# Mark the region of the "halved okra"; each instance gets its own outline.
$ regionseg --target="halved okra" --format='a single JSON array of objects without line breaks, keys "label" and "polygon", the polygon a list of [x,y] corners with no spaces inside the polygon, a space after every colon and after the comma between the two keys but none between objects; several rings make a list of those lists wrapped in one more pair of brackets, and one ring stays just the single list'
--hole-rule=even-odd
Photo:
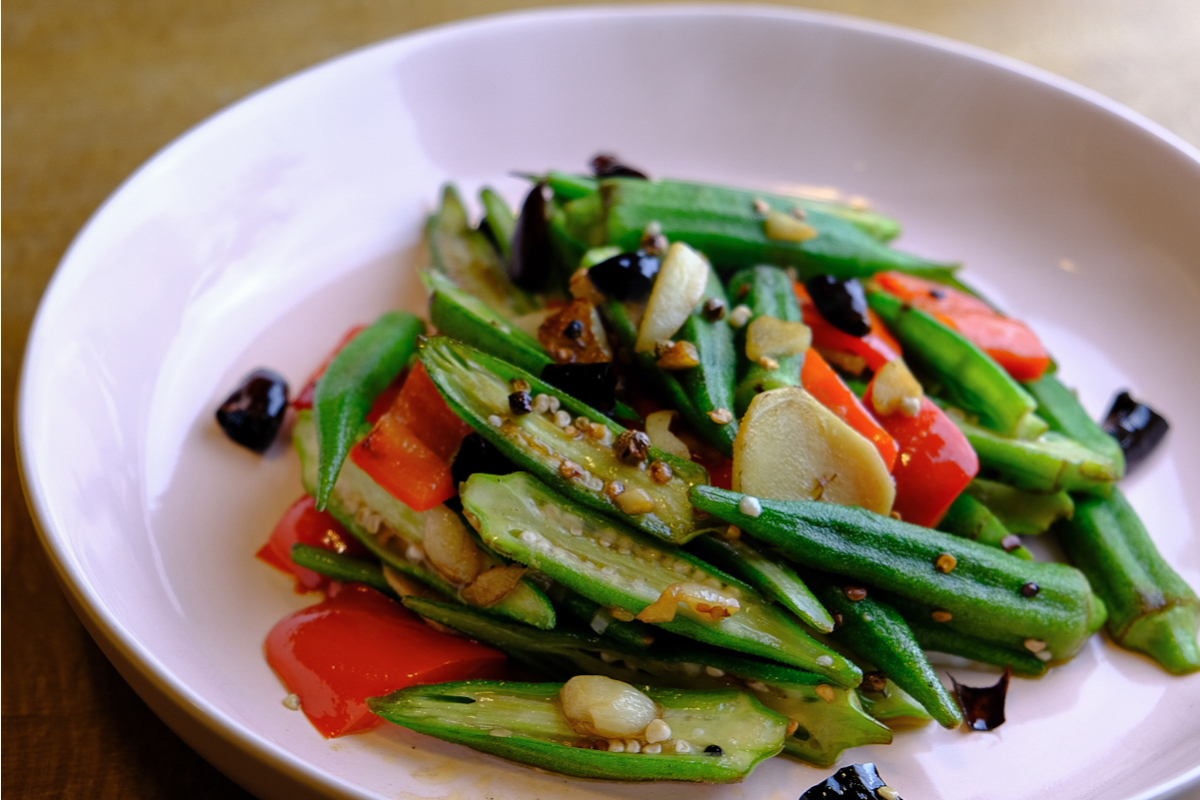
[{"label": "halved okra", "polygon": [[[468,602],[472,592],[463,592],[468,587],[455,585],[430,564],[424,553],[425,529],[431,512],[416,512],[381,487],[349,458],[345,464],[331,493],[327,510],[377,557],[385,564],[449,597]],[[545,594],[524,577],[512,591],[490,607],[497,612],[541,628],[552,628],[555,623],[555,609]],[[293,429],[293,442],[300,459],[303,485],[311,495],[315,491],[317,472],[315,424],[310,410],[298,413]],[[480,570],[489,570],[505,563],[480,544]],[[442,507],[433,512],[445,514],[454,513]]]},{"label": "halved okra", "polygon": [[[682,241],[707,255],[719,270],[732,270],[757,264],[771,264],[796,267],[805,279],[817,274],[832,274],[842,278],[863,277],[885,270],[900,270],[935,278],[951,275],[956,267],[923,259],[891,248],[849,221],[824,209],[805,208],[794,199],[719,186],[673,181],[653,181],[624,178],[601,179],[599,192],[565,203],[567,227],[576,238],[593,246],[613,244],[625,250],[635,249],[646,226],[656,221],[671,241]],[[803,241],[769,237],[763,202],[771,211],[786,214],[802,213],[815,235]]]},{"label": "halved okra", "polygon": [[1057,432],[1049,431],[1033,439],[1013,438],[999,435],[967,421],[960,412],[950,410],[949,416],[965,434],[979,458],[982,475],[1019,489],[1039,493],[1073,492],[1082,491],[1104,496],[1110,491],[1118,476],[1116,464],[1109,457]]},{"label": "halved okra", "polygon": [[1047,421],[1052,430],[1069,437],[1112,462],[1114,480],[1120,480],[1125,474],[1125,456],[1120,444],[1093,419],[1082,406],[1074,392],[1061,383],[1054,375],[1047,375],[1037,381],[1024,385],[1038,402],[1038,415]]},{"label": "halved okra", "polygon": [[731,457],[738,428],[736,419],[721,423],[709,415],[720,410],[732,411],[734,404],[735,357],[732,330],[724,317],[709,320],[703,311],[712,302],[728,309],[728,301],[718,275],[710,266],[705,292],[697,308],[674,337],[677,342],[690,342],[696,349],[700,363],[691,369],[665,370],[658,365],[658,357],[654,352],[634,353],[638,331],[631,305],[612,299],[604,305],[606,318],[623,347],[631,354],[640,373],[648,379],[665,401],[678,410],[697,435],[726,455]]},{"label": "halved okra", "polygon": [[[750,658],[722,648],[707,647],[681,639],[662,646],[627,646],[604,635],[558,629],[547,633],[499,619],[479,609],[407,597],[405,604],[418,614],[499,649],[555,679],[566,679],[577,674],[597,674],[639,685],[674,686],[689,689],[747,689],[766,706],[796,722],[796,729],[784,740],[784,753],[819,766],[831,766],[847,748],[891,742],[891,730],[866,711],[858,691],[830,685],[820,676],[794,668]],[[900,713],[900,709],[885,706],[881,713]],[[908,708],[907,714],[919,717],[924,711]]]},{"label": "halved okra", "polygon": [[767,265],[761,265],[738,271],[729,279],[729,292],[736,305],[745,305],[751,310],[751,317],[736,331],[735,338],[738,365],[738,379],[735,394],[736,416],[741,417],[757,394],[776,388],[801,385],[801,372],[805,357],[803,353],[776,359],[774,365],[753,362],[748,358],[746,347],[747,333],[753,321],[760,317],[770,317],[786,322],[802,322],[802,316],[792,281],[783,269]]},{"label": "halved okra", "polygon": [[517,473],[505,477],[474,475],[462,486],[461,497],[466,515],[491,548],[529,566],[611,610],[615,618],[638,618],[689,638],[790,664],[820,675],[841,686],[857,686],[862,673],[844,657],[814,640],[789,615],[764,600],[753,589],[685,552],[650,539],[620,523],[573,504],[527,474]]},{"label": "halved okra", "polygon": [[731,539],[714,533],[694,538],[688,546],[706,561],[744,581],[768,598],[787,608],[806,624],[820,632],[827,633],[834,629],[834,619],[793,568],[782,558],[769,554],[758,544],[753,545],[741,538]]},{"label": "halved okra", "polygon": [[443,187],[441,206],[429,218],[426,225],[426,233],[433,269],[442,274],[496,312],[509,319],[535,310],[538,304],[525,292],[513,284],[508,276],[499,254],[485,235],[471,226],[466,208],[456,188],[450,183]]},{"label": "halved okra", "polygon": [[[611,515],[664,540],[681,543],[697,534],[695,515],[686,495],[691,485],[708,482],[707,472],[700,466],[652,448],[643,449],[631,433],[622,440],[625,429],[593,409],[564,394],[525,371],[443,336],[424,340],[419,355],[434,382],[455,412],[518,466],[529,471],[579,503]],[[553,404],[545,410],[513,411],[509,398],[522,380],[532,395],[546,394]],[[618,449],[627,457],[622,461]]]},{"label": "halved okra", "polygon": [[974,479],[964,491],[986,506],[1011,533],[1023,535],[1036,535],[1047,531],[1058,519],[1070,519],[1074,511],[1074,503],[1067,492],[1039,493],[1026,491],[997,482],[983,479]]},{"label": "halved okra", "polygon": [[1066,554],[1083,572],[1109,607],[1108,632],[1120,646],[1147,654],[1172,673],[1183,674],[1200,670],[1200,647],[1197,643],[1197,631],[1200,626],[1200,601],[1194,591],[1162,557],[1139,517],[1120,490],[1115,489],[1108,499],[1078,497],[1075,516],[1056,529]]},{"label": "halved okra", "polygon": [[985,545],[1003,549],[1020,558],[1027,560],[1033,560],[1032,554],[1023,544],[1010,549],[1005,544],[1012,544],[1011,533],[988,507],[972,496],[964,492],[957,497],[938,524],[938,529],[947,533],[973,540]]},{"label": "halved okra", "polygon": [[787,718],[770,710],[748,693],[732,690],[695,691],[646,687],[643,692],[661,709],[661,719],[672,736],[657,752],[611,745],[597,737],[577,733],[564,713],[558,696],[564,685],[482,681],[470,681],[411,687],[381,698],[372,698],[367,703],[377,715],[415,731],[560,774],[584,778],[627,781],[668,780],[734,782],[744,779],[759,762],[780,752],[788,724]]},{"label": "halved okra", "polygon": [[1105,603],[1093,594],[1084,575],[1073,567],[1056,563],[1027,561],[979,543],[856,508],[822,502],[761,500],[749,502],[746,495],[703,485],[692,490],[693,503],[698,507],[781,549],[789,558],[813,568],[851,578],[933,608],[933,619],[956,630],[1016,649],[1025,647],[1057,662],[1072,657],[1105,621]]},{"label": "halved okra", "polygon": [[812,579],[822,602],[841,619],[833,638],[859,657],[871,663],[919,702],[945,728],[956,728],[964,721],[959,707],[933,668],[911,629],[899,612],[861,587],[848,587],[845,583],[814,575]]}]

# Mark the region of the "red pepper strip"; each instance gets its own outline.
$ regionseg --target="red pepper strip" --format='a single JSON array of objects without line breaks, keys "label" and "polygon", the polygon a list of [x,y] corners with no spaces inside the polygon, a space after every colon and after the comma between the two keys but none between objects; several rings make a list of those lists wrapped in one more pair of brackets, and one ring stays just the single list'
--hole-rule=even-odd
[{"label": "red pepper strip", "polygon": [[903,301],[932,314],[986,352],[1002,366],[1018,381],[1029,382],[1040,379],[1051,362],[1050,356],[1036,334],[1023,322],[1000,314],[982,301],[966,293],[944,285],[898,272],[883,272],[874,277],[881,288]]},{"label": "red pepper strip", "polygon": [[370,434],[351,451],[351,459],[387,491],[417,511],[426,511],[455,496],[457,490],[451,474],[451,463],[464,437],[472,430],[449,407],[421,364],[410,372],[388,410],[378,418]]},{"label": "red pepper strip", "polygon": [[371,729],[383,721],[368,710],[365,700],[413,685],[476,679],[503,679],[505,656],[497,651],[474,642],[434,631],[397,603],[360,584],[348,584],[322,602],[284,618],[272,628],[265,643],[268,662],[290,692],[299,696],[302,711],[325,738]]},{"label": "red pepper strip", "polygon": [[310,377],[300,392],[291,403],[296,410],[312,409],[313,401],[316,385],[319,380],[338,353],[363,330],[368,326],[358,325],[350,329],[321,365]]},{"label": "red pepper strip", "polygon": [[862,337],[855,337],[835,327],[821,316],[803,284],[796,281],[795,289],[801,308],[804,323],[813,331],[813,347],[829,353],[842,353],[861,358],[869,369],[876,372],[885,364],[902,355],[901,347],[874,311],[869,311],[871,331]]},{"label": "red pepper strip", "polygon": [[[893,472],[896,484],[896,495],[893,509],[904,521],[928,527],[935,527],[955,500],[980,470],[978,458],[966,437],[938,406],[926,397],[917,416],[909,417],[900,412],[878,417],[879,422],[895,440],[900,453]],[[874,379],[864,395],[863,402],[868,408],[872,408]]]},{"label": "red pepper strip", "polygon": [[428,447],[412,429],[389,411],[380,419],[367,437],[353,448],[350,458],[384,489],[416,511],[428,511],[456,495],[457,490],[452,477],[450,462]]},{"label": "red pepper strip", "polygon": [[693,460],[705,468],[709,475],[710,484],[716,487],[726,489],[732,489],[733,460],[713,449],[705,448],[703,452],[693,453]]},{"label": "red pepper strip", "polygon": [[393,414],[412,429],[427,447],[449,462],[457,452],[463,439],[472,429],[449,406],[428,374],[423,364],[418,363],[411,372],[388,413]]},{"label": "red pepper strip", "polygon": [[256,554],[259,559],[296,577],[295,590],[298,594],[323,590],[331,583],[328,577],[298,565],[293,561],[290,554],[292,545],[300,543],[355,557],[369,557],[369,551],[357,540],[329,513],[316,510],[315,498],[305,495],[293,504],[285,513],[275,527],[270,538]]},{"label": "red pepper strip", "polygon": [[806,355],[801,377],[803,387],[821,403],[876,446],[889,471],[893,470],[898,454],[897,442],[880,424],[853,392],[815,349],[810,349]]}]

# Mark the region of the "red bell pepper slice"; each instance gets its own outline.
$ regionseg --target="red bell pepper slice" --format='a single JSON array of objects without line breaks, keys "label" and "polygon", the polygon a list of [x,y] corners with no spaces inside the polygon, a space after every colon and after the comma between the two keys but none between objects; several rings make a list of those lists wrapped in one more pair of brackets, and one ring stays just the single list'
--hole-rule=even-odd
[{"label": "red bell pepper slice", "polygon": [[368,436],[351,450],[351,459],[387,491],[417,511],[426,511],[455,496],[457,490],[451,472],[452,459],[471,428],[451,410],[421,364],[409,373],[393,403],[377,421]]},{"label": "red bell pepper slice", "polygon": [[901,347],[874,311],[868,311],[872,329],[864,337],[855,337],[835,327],[820,314],[803,283],[795,282],[795,291],[800,304],[804,322],[812,331],[812,346],[827,353],[839,353],[862,359],[866,367],[876,372],[885,364],[901,355]]},{"label": "red bell pepper slice", "polygon": [[815,349],[810,349],[806,355],[801,377],[803,387],[823,405],[873,443],[882,457],[889,471],[893,470],[898,454],[897,442],[880,424],[848,386]]},{"label": "red bell pepper slice", "polygon": [[265,562],[296,577],[295,590],[298,594],[323,590],[329,586],[330,578],[296,564],[290,556],[292,545],[300,543],[355,557],[368,557],[370,552],[330,514],[316,509],[315,499],[306,494],[290,506],[276,525],[268,541],[257,551],[256,556]]},{"label": "red bell pepper slice", "polygon": [[1035,332],[1025,323],[999,313],[981,300],[961,291],[935,282],[898,272],[883,272],[873,278],[881,288],[913,306],[932,314],[989,354],[1018,381],[1027,382],[1040,379],[1052,360]]},{"label": "red bell pepper slice", "polygon": [[[900,412],[878,416],[878,421],[894,439],[900,450],[893,473],[896,484],[896,495],[893,509],[903,521],[934,528],[955,500],[980,470],[978,458],[966,437],[941,409],[925,396],[918,416],[910,417]],[[863,396],[863,403],[872,408],[874,379]]]},{"label": "red bell pepper slice", "polygon": [[345,584],[320,603],[286,616],[269,632],[265,646],[268,662],[290,692],[299,696],[301,709],[322,735],[328,738],[371,729],[383,721],[369,711],[365,700],[414,685],[474,679],[503,679],[505,656],[500,652],[468,640],[434,631],[413,614],[380,593],[359,584]]}]

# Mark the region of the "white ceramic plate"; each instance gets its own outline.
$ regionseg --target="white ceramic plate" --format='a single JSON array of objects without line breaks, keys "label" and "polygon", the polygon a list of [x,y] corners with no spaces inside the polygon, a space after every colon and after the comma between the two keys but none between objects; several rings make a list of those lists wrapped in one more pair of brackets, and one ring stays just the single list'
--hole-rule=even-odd
[{"label": "white ceramic plate", "polygon": [[[509,170],[580,169],[597,150],[611,150],[655,173],[768,187],[796,183],[838,186],[867,196],[907,224],[902,247],[931,257],[966,261],[970,277],[1040,332],[1094,414],[1122,387],[1131,387],[1176,423],[1165,447],[1127,486],[1165,555],[1194,586],[1200,586],[1199,536],[1200,435],[1192,422],[1200,372],[1200,156],[1178,139],[1106,99],[1007,59],[914,32],[832,16],[767,8],[675,6],[538,11],[452,25],[385,42],[308,71],[237,104],[181,138],[143,167],[108,201],[74,243],[47,293],[31,337],[20,396],[19,431],[26,485],[47,546],[81,615],[130,682],[181,735],[219,767],[262,797],[791,798],[829,773],[775,758],[739,787],[605,785],[544,775],[397,728],[328,742],[280,702],[285,692],[262,658],[263,637],[274,622],[302,604],[285,578],[251,556],[300,489],[296,462],[282,447],[261,459],[226,442],[211,419],[214,407],[248,369],[270,364],[299,385],[347,327],[391,307],[423,304],[413,276],[422,220],[443,180],[495,184],[515,199],[522,189]],[[911,798],[1163,798],[1200,775],[1200,675],[1177,679],[1098,637],[1076,660],[1040,681],[1017,681],[1009,696],[1009,723],[993,734],[923,729],[842,760],[875,760],[886,778]]]}]

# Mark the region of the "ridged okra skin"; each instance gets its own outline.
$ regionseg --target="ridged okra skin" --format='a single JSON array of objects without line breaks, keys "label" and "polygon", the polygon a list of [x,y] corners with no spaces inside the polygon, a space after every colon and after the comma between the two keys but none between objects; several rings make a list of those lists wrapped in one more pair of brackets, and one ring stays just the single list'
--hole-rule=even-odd
[{"label": "ridged okra skin", "polygon": [[[328,510],[343,526],[385,564],[445,596],[464,602],[461,591],[425,561],[415,562],[407,556],[408,545],[421,546],[424,540],[425,514],[413,510],[386,491],[351,460],[347,460],[330,495]],[[541,628],[552,628],[555,624],[555,609],[544,593],[527,579],[522,579],[515,590],[491,607],[496,612]],[[293,428],[293,442],[300,459],[303,485],[310,495],[315,493],[317,477],[316,432],[312,412],[305,409],[299,413]],[[483,562],[488,568],[503,563],[494,553],[484,551]]]},{"label": "ridged okra skin", "polygon": [[1114,480],[1119,480],[1125,475],[1125,457],[1119,443],[1094,420],[1082,406],[1074,392],[1051,374],[1035,382],[1024,384],[1026,388],[1038,402],[1038,415],[1047,421],[1052,430],[1067,436],[1111,461],[1113,465]]},{"label": "ridged okra skin", "polygon": [[964,433],[979,457],[982,474],[1015,488],[1034,493],[1083,492],[1105,496],[1111,490],[1118,475],[1115,463],[1105,455],[1057,432],[1051,431],[1031,440],[1002,436],[966,421],[958,412],[948,414]]},{"label": "ridged okra skin", "polygon": [[[760,500],[761,514],[750,517],[738,507],[745,495],[704,485],[692,491],[694,505],[779,548],[786,556],[815,569],[848,577],[942,612],[941,624],[988,641],[1018,650],[1031,641],[1054,662],[1071,658],[1106,620],[1105,603],[1093,594],[1082,572],[1064,564],[1027,561],[970,540],[892,519],[858,508],[819,502]],[[955,564],[947,573],[935,566],[943,555],[953,556]],[[1037,592],[1028,597],[1022,590],[1028,584],[1037,584]]]},{"label": "ridged okra skin", "polygon": [[1118,489],[1108,498],[1078,498],[1074,518],[1056,527],[1061,542],[1069,557],[1087,576],[1095,590],[1109,606],[1107,630],[1120,646],[1149,655],[1174,675],[1200,671],[1200,647],[1197,643],[1197,631],[1200,626],[1200,603],[1195,592],[1170,566],[1158,551],[1136,512]]},{"label": "ridged okra skin", "polygon": [[[767,203],[771,207],[791,214],[794,208],[804,212],[815,211],[827,213],[852,223],[861,230],[881,242],[887,243],[902,233],[900,223],[892,218],[858,205],[814,198],[766,193],[755,193],[754,197]],[[600,181],[595,178],[552,171],[543,177],[554,192],[556,199],[567,202],[600,192]],[[681,183],[676,180],[667,183]]]},{"label": "ridged okra skin", "polygon": [[[806,220],[819,234],[805,242],[784,241],[768,238],[765,229],[765,215],[754,202],[761,199],[776,210],[789,213],[799,205],[792,199],[718,186],[672,181],[651,181],[611,177],[600,182],[601,207],[576,220],[577,229],[601,225],[600,243],[615,244],[625,250],[635,249],[647,224],[658,221],[669,240],[685,242],[707,255],[719,270],[728,271],[761,263],[796,267],[803,279],[825,273],[844,278],[869,276],[879,271],[896,269],[935,278],[952,274],[955,267],[926,260],[889,247],[844,218],[816,208],[806,209]],[[568,216],[574,204],[588,203],[589,197],[567,204]]]},{"label": "ridged okra skin", "polygon": [[950,402],[977,415],[982,426],[1006,437],[1045,431],[1047,426],[1033,415],[1038,403],[990,356],[960,334],[921,309],[916,308],[883,291],[868,292],[868,304],[883,320],[887,327],[900,341],[907,359],[928,372],[943,386]]},{"label": "ridged okra skin", "polygon": [[[988,507],[964,491],[952,504],[938,525],[938,529],[944,532],[976,541],[982,544],[997,548],[1003,548],[1005,540],[1011,533]],[[1032,553],[1022,545],[1009,552],[1017,557],[1027,560],[1033,560]]]},{"label": "ridged okra skin", "polygon": [[[811,638],[794,619],[747,586],[684,551],[659,543],[621,524],[573,504],[526,473],[503,476],[474,475],[461,486],[461,499],[468,518],[491,548],[542,573],[611,610],[616,617],[634,618],[675,589],[685,590],[684,596],[706,596],[674,605],[674,618],[650,621],[668,631],[688,638],[800,667],[843,687],[855,687],[861,682],[861,671],[839,654]],[[727,616],[714,618],[697,605],[715,604],[737,608]]]},{"label": "ridged okra skin", "polygon": [[[596,739],[575,732],[563,712],[558,697],[563,685],[483,681],[472,681],[412,687],[368,702],[373,712],[392,722],[441,739],[565,775],[584,778],[629,781],[675,780],[723,783],[741,781],[759,762],[780,752],[788,724],[787,718],[762,706],[752,695],[734,690],[693,691],[646,687],[642,689],[662,710],[661,719],[670,727],[673,742],[681,739],[689,744],[686,752],[614,752],[589,748]],[[719,751],[705,752],[714,744]]]},{"label": "ridged okra skin", "polygon": [[841,583],[822,578],[814,578],[812,582],[825,606],[840,616],[841,622],[833,637],[857,656],[873,664],[889,678],[923,705],[944,728],[955,728],[962,724],[963,718],[959,707],[944,685],[919,644],[915,635],[900,613],[885,602],[870,594],[855,600],[850,599]]},{"label": "ridged okra skin", "polygon": [[[729,280],[729,292],[735,304],[745,304],[751,311],[750,322],[761,316],[767,316],[787,322],[802,322],[802,315],[792,281],[783,269],[766,265],[758,265],[735,273]],[[749,360],[746,354],[746,338],[749,327],[748,323],[735,333],[735,346],[738,364],[738,379],[735,397],[736,410],[739,417],[743,415],[757,394],[777,388],[801,385],[801,374],[805,356],[801,354],[777,359],[777,366],[769,367]]]},{"label": "ridged okra skin", "polygon": [[919,644],[924,650],[946,653],[1003,668],[1011,666],[1015,673],[1030,677],[1040,677],[1048,671],[1048,665],[1025,647],[1019,649],[992,643],[951,628],[932,619],[930,607],[889,596],[890,601],[904,617]]},{"label": "ridged okra skin", "polygon": [[[446,337],[427,338],[420,346],[420,359],[452,409],[516,465],[528,470],[578,503],[614,516],[647,533],[672,542],[683,543],[698,533],[695,515],[686,495],[691,485],[708,482],[708,473],[699,465],[651,448],[642,465],[621,461],[613,447],[625,429],[597,411],[564,394],[525,371]],[[532,395],[544,394],[557,399],[565,425],[556,423],[556,412],[517,413],[511,409],[509,399],[515,379],[527,381]],[[659,460],[670,467],[671,477],[664,483],[656,480],[647,465]],[[624,486],[624,500],[612,491],[614,481]],[[641,505],[629,505],[629,498],[645,496]],[[577,424],[581,416],[587,423],[588,431]]]},{"label": "ridged okra skin", "polygon": [[[845,750],[855,747],[892,742],[892,730],[864,709],[864,702],[856,690],[833,686],[816,674],[738,654],[729,650],[678,640],[663,646],[630,646],[604,635],[564,629],[544,632],[502,620],[480,609],[406,597],[405,605],[419,614],[497,648],[554,679],[563,680],[578,674],[599,674],[633,684],[703,690],[735,688],[751,692],[765,706],[793,720],[798,727],[784,740],[784,753],[818,766],[831,766]],[[919,717],[925,712],[918,707],[892,708],[907,696],[890,684],[894,697],[878,698],[877,706],[885,717],[893,712]]]},{"label": "ridged okra skin", "polygon": [[1058,519],[1069,519],[1074,513],[1074,503],[1068,492],[1041,493],[1029,492],[997,482],[984,479],[975,479],[967,487],[966,492],[987,507],[1010,533],[1024,535],[1036,535],[1046,532]]}]

